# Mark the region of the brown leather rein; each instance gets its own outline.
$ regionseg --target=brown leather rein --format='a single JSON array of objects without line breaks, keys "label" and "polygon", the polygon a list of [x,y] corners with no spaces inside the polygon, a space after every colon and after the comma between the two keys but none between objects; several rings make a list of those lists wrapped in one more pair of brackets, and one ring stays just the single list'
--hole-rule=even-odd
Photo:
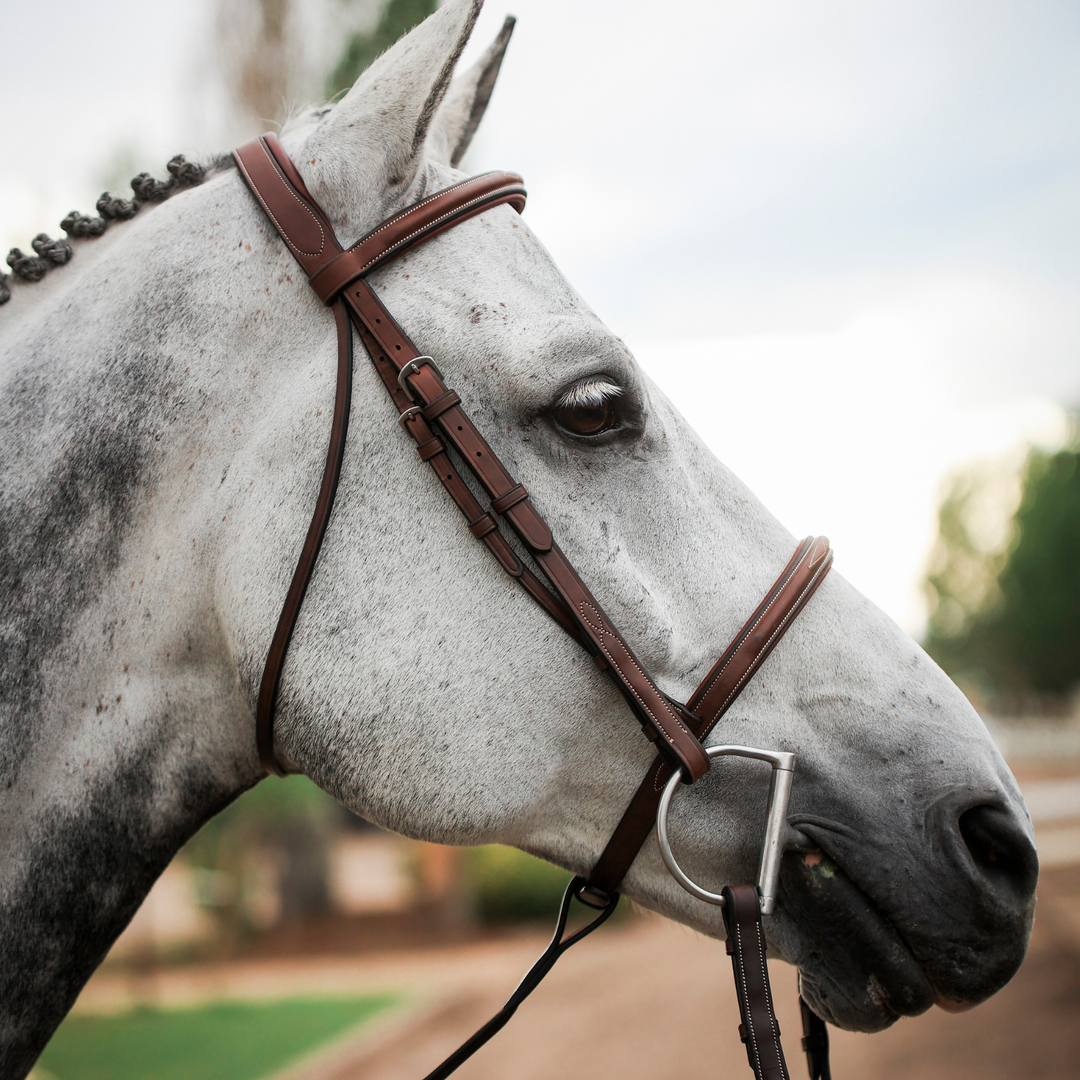
[{"label": "brown leather rein", "polygon": [[[312,519],[268,653],[257,705],[257,746],[266,771],[286,775],[274,749],[273,715],[285,655],[333,506],[346,439],[352,390],[353,326],[398,410],[398,424],[414,441],[421,460],[428,462],[465,518],[470,533],[487,547],[498,563],[608,674],[659,752],[588,878],[574,878],[565,894],[552,943],[498,1015],[425,1079],[442,1080],[498,1031],[566,949],[604,922],[618,904],[618,888],[655,822],[663,789],[677,772],[690,784],[709,771],[710,759],[701,744],[766,659],[831,568],[833,555],[825,538],[803,540],[773,586],[685,705],[668,697],[658,687],[566,557],[523,486],[514,479],[463,410],[459,395],[447,387],[435,359],[421,355],[366,282],[366,275],[408,249],[493,206],[508,203],[521,214],[527,196],[519,175],[491,172],[457,183],[397,213],[347,249],[341,248],[328,221],[276,137],[271,133],[234,151],[241,175],[323,301],[333,308],[338,338],[338,379],[331,435],[323,478]],[[769,988],[758,892],[754,886],[734,886],[724,890],[724,914],[743,1022],[739,1027],[757,1080],[788,1080]],[[806,1049],[812,1080],[829,1080],[825,1025],[802,1003]],[[601,913],[573,936],[563,939],[572,896]],[[502,534],[495,514],[508,522],[551,587],[525,566]],[[486,511],[465,483],[449,452],[452,447],[490,497]]]}]

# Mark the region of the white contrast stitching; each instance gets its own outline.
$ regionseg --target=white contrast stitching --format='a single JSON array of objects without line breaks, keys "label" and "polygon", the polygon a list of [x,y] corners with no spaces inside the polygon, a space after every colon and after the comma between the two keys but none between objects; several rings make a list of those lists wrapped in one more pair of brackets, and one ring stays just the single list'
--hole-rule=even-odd
[{"label": "white contrast stitching", "polygon": [[[358,270],[357,274],[363,274],[379,261],[390,256],[421,233],[435,227],[441,222],[454,215],[494,196],[498,191],[479,196],[465,203],[460,205],[419,227],[385,250],[373,257]],[[380,229],[364,240],[379,234]]]},{"label": "white contrast stitching", "polygon": [[739,640],[728,659],[710,682],[702,696],[702,701],[720,679],[727,667],[731,664],[742,645],[764,618],[802,565],[812,549],[812,545],[803,557],[795,565],[780,585],[775,594],[752,625],[741,635]]},{"label": "white contrast stitching", "polygon": [[[771,644],[789,621],[806,593],[821,578],[821,569],[819,568],[807,583],[788,612],[778,625],[763,647],[761,653],[766,652]],[[748,668],[726,699],[717,710],[718,714],[724,709],[743,684],[757,669]]]},{"label": "white contrast stitching", "polygon": [[[782,1050],[780,1045],[778,1028],[773,1011],[773,1006],[770,992],[766,982],[765,997],[768,1010],[773,1039],[778,1059],[782,1058]],[[764,969],[767,964],[765,953],[765,945],[761,923],[758,920],[755,924],[759,941],[761,963]]]},{"label": "white contrast stitching", "polygon": [[749,995],[745,970],[745,959],[742,954],[740,945],[741,939],[741,927],[736,919],[735,924],[736,947],[740,960],[739,966],[740,980],[742,984],[744,999],[747,1004],[746,1024],[748,1036],[756,1059],[760,1068],[760,1058],[757,1047],[756,1035],[753,1025],[749,1007]]},{"label": "white contrast stitching", "polygon": [[314,220],[319,230],[321,240],[319,249],[315,252],[308,252],[298,248],[289,237],[288,233],[279,222],[267,204],[257,186],[252,179],[246,167],[238,156],[237,159],[257,198],[287,244],[297,254],[307,257],[316,257],[322,253],[325,248],[326,236],[321,224],[308,205],[292,190],[291,186],[283,175],[272,157],[268,157],[272,166],[284,183],[287,191]]},{"label": "white contrast stitching", "polygon": [[396,223],[414,211],[454,191],[486,176],[495,175],[493,171],[477,177],[473,177],[441,190],[400,212],[391,218],[376,230],[362,238],[349,248],[350,252],[360,247],[370,239]]},{"label": "white contrast stitching", "polygon": [[[586,601],[580,601],[579,605],[582,617],[586,623],[598,631],[600,638],[600,646],[616,670],[621,672],[621,669],[609,651],[605,643],[607,636],[616,636],[604,627],[598,610]],[[664,728],[662,723],[649,708],[632,685],[628,682],[624,683],[661,733],[673,748],[677,745]],[[680,730],[690,738],[694,737],[674,712],[667,706],[667,712]],[[592,609],[602,623],[599,627],[589,619],[584,610],[587,605]],[[652,682],[648,675],[643,670],[630,655],[630,662],[647,682]]]},{"label": "white contrast stitching", "polygon": [[[736,947],[739,953],[740,961],[739,968],[744,997],[747,1004],[747,1032],[759,1069],[763,1069],[749,1004],[749,994],[746,980],[745,961],[740,948],[741,936],[741,924],[735,920]],[[779,1035],[771,1001],[771,995],[766,988],[765,996],[773,1039],[779,1060],[782,1054],[779,1042]],[[756,926],[759,943],[761,962],[764,967],[766,963],[761,923],[757,921]]]},{"label": "white contrast stitching", "polygon": [[[759,617],[740,638],[728,659],[710,682],[702,697],[703,701],[734,659],[742,645],[765,617],[795,575],[812,553],[814,545],[810,546],[802,559],[797,562],[780,586]],[[745,673],[722,704],[714,711],[713,718],[717,717],[732,699],[738,687],[744,683],[747,677]],[[762,654],[776,636],[775,631],[758,655]],[[778,625],[778,630],[785,625],[790,616],[790,612]],[[820,572],[820,568],[810,580],[816,580]],[[804,589],[800,596],[806,593]],[[714,718],[711,722],[716,723]]]}]

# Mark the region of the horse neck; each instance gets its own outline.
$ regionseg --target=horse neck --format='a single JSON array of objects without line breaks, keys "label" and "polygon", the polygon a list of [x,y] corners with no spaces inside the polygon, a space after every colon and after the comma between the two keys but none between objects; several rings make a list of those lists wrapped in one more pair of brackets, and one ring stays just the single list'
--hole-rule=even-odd
[{"label": "horse neck", "polygon": [[[5,445],[0,478],[0,904],[0,1076],[23,1076],[88,977],[176,851],[202,823],[258,777],[250,709],[214,602],[214,542],[206,523],[218,517],[220,461],[207,451],[229,421],[198,371],[189,320],[199,321],[174,265],[149,274],[155,230],[146,230],[122,260],[98,260],[94,273],[75,274],[0,340],[0,425]],[[237,377],[217,379],[222,392],[244,402]],[[217,341],[211,326],[203,349]]]}]

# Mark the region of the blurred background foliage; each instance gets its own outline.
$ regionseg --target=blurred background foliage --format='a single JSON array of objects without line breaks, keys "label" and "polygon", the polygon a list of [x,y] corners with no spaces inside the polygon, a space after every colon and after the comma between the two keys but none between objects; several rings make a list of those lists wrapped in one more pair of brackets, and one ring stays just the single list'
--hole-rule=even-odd
[{"label": "blurred background foliage", "polygon": [[219,950],[229,951],[250,935],[278,923],[293,923],[326,914],[330,909],[329,882],[329,852],[334,833],[349,812],[304,776],[275,781],[262,781],[208,822],[185,847],[183,857],[194,870],[198,903],[215,914]]},{"label": "blurred background foliage", "polygon": [[215,44],[219,66],[224,77],[231,109],[245,131],[262,131],[268,123],[281,124],[298,108],[343,94],[374,60],[436,9],[439,0],[217,0]]},{"label": "blurred background foliage", "polygon": [[[387,835],[343,807],[304,776],[269,778],[247,792],[209,822],[187,844],[181,856],[193,873],[198,904],[211,914],[217,927],[212,951],[226,955],[267,929],[317,920],[333,913],[330,879],[333,848],[342,835]],[[406,876],[414,882],[415,904],[453,905],[461,930],[553,918],[571,874],[540,859],[503,845],[488,845],[465,851],[447,849],[432,880],[431,846],[396,837],[400,845],[400,863]],[[433,915],[425,908],[424,920]]]},{"label": "blurred background foliage", "polygon": [[571,878],[571,874],[545,861],[510,847],[499,845],[489,845],[468,850],[464,863],[467,886],[472,897],[477,917],[484,925],[554,919],[564,891]]},{"label": "blurred background foliage", "polygon": [[950,478],[940,506],[938,537],[925,583],[930,611],[925,647],[944,669],[995,712],[1066,712],[1080,684],[1080,428],[1074,419],[1069,443],[1056,451],[1030,449],[1017,467],[1006,462],[978,464]]},{"label": "blurred background foliage", "polygon": [[339,60],[327,82],[327,97],[332,99],[348,90],[363,71],[380,55],[389,48],[402,36],[434,12],[438,5],[438,0],[388,0],[373,31],[354,31],[349,37]]}]

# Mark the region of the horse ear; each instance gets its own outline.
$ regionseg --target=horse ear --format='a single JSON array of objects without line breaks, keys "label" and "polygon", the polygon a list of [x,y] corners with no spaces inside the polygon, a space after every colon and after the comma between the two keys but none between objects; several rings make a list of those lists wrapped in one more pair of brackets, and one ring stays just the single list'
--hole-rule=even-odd
[{"label": "horse ear", "polygon": [[465,74],[454,80],[432,123],[426,149],[428,157],[456,168],[467,150],[487,108],[516,20],[514,16],[508,14],[498,35],[483,55]]},{"label": "horse ear", "polygon": [[294,160],[310,191],[333,222],[343,242],[352,231],[371,224],[399,202],[416,177],[430,127],[450,85],[453,70],[470,35],[484,0],[449,0],[378,59],[360,77],[342,101],[335,105],[307,138]]}]

